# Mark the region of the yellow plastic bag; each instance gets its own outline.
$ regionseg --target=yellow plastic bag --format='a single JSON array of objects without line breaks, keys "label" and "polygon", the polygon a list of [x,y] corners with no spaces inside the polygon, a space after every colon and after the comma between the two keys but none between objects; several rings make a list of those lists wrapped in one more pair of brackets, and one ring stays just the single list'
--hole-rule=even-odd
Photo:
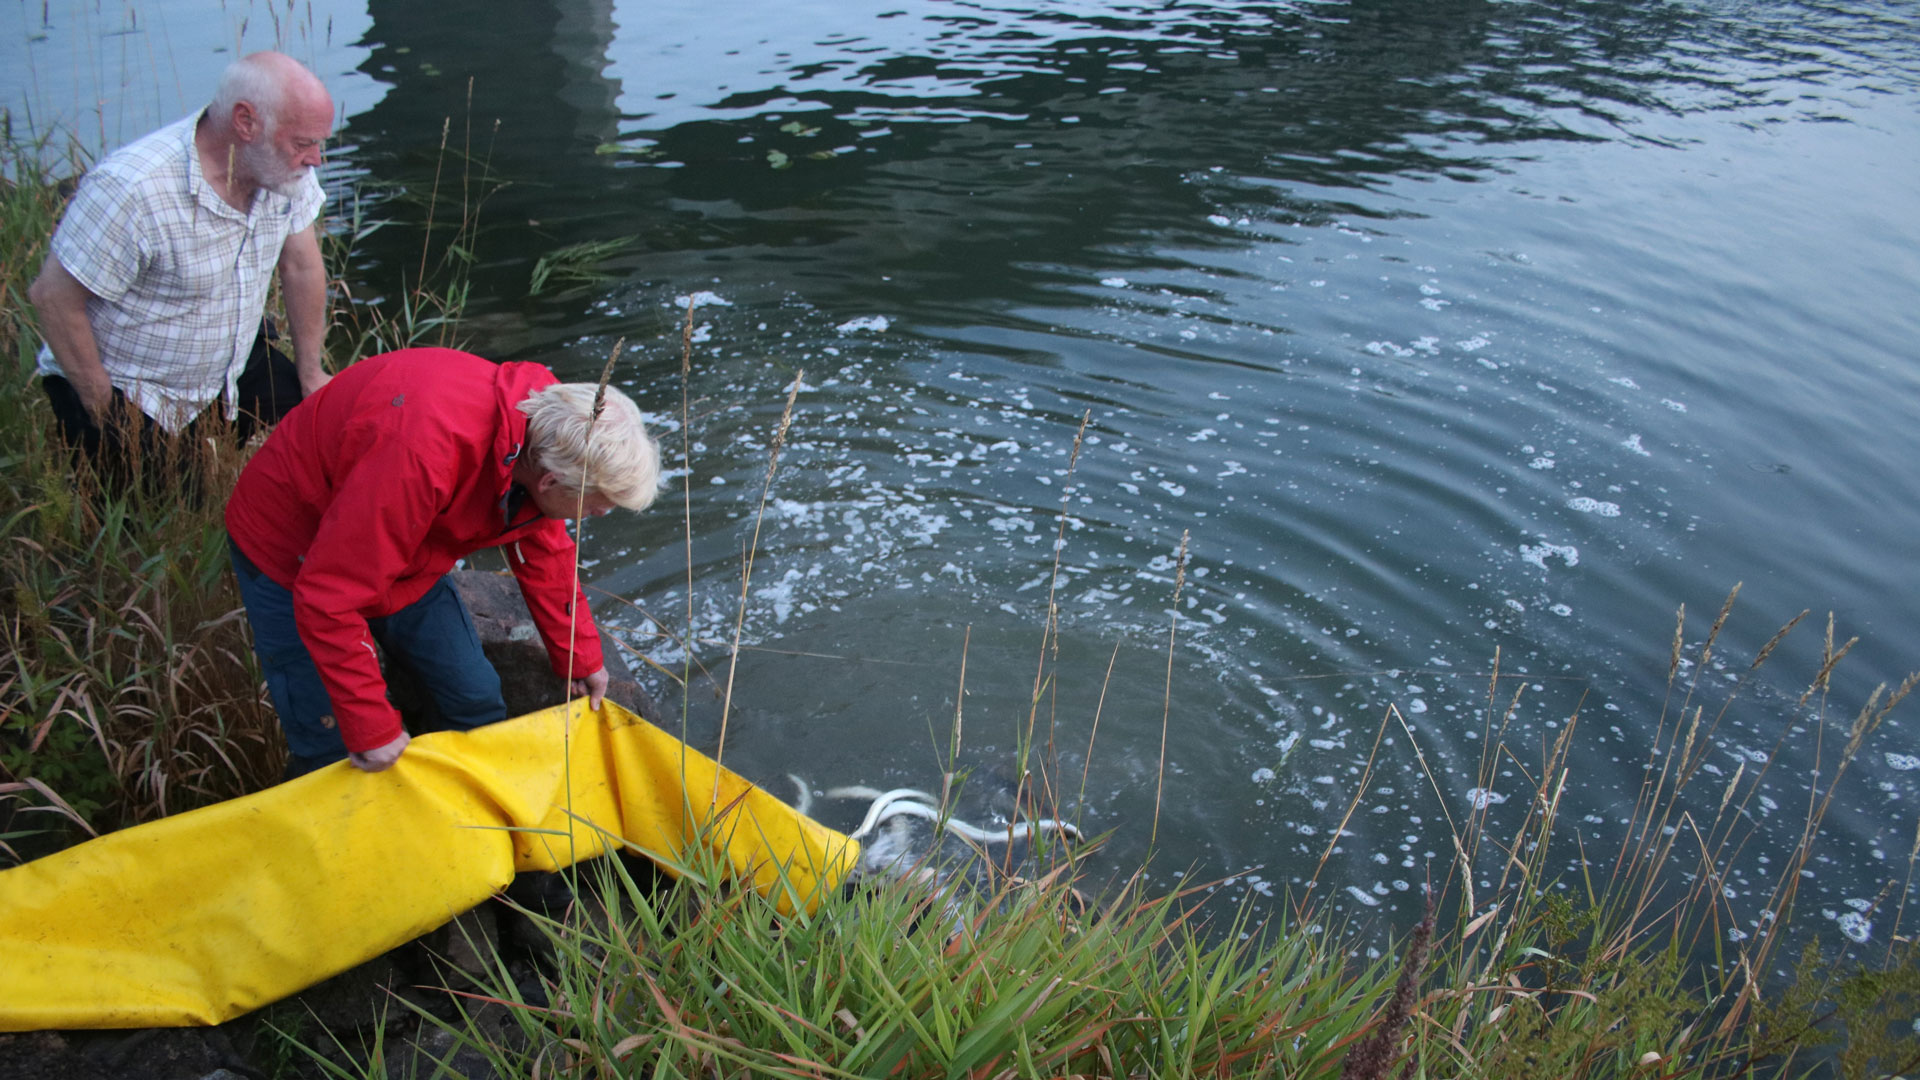
[{"label": "yellow plastic bag", "polygon": [[697,842],[713,847],[739,877],[787,910],[811,909],[823,890],[837,888],[857,856],[857,846],[610,701],[597,714],[580,701],[469,732],[422,735],[388,772],[368,775],[341,763],[253,795],[118,832],[0,873],[0,1031],[215,1024],[279,999],[433,930],[505,886],[518,870],[553,870],[603,852],[602,829],[650,853],[677,859]]}]

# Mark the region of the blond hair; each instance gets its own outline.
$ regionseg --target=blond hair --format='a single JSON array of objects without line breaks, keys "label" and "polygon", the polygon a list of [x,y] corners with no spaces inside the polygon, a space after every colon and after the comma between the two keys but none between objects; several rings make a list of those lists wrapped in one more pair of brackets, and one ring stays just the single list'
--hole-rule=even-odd
[{"label": "blond hair", "polygon": [[634,402],[617,388],[606,387],[599,417],[594,417],[594,401],[599,388],[589,383],[560,383],[537,390],[516,405],[528,418],[528,450],[543,470],[553,473],[563,487],[584,494],[599,494],[615,504],[636,511],[648,506],[657,494],[659,483],[659,451]]}]

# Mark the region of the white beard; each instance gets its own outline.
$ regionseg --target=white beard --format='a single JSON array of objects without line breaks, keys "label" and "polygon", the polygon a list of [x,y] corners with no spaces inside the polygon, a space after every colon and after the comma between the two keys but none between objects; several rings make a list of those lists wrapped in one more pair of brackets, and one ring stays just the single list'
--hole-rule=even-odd
[{"label": "white beard", "polygon": [[311,170],[305,166],[291,167],[282,161],[267,138],[258,142],[243,144],[238,155],[241,166],[251,175],[258,186],[291,198],[299,193]]}]

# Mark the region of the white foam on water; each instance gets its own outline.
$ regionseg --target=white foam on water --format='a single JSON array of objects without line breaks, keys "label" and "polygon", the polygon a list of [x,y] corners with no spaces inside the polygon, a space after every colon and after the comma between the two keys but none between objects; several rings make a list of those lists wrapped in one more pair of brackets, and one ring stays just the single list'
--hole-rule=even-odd
[{"label": "white foam on water", "polygon": [[1685,413],[1689,410],[1684,403],[1671,399],[1663,399],[1661,403],[1674,412]]},{"label": "white foam on water", "polygon": [[1836,922],[1842,933],[1850,940],[1857,944],[1864,944],[1871,938],[1873,923],[1859,912],[1849,911],[1839,915]]},{"label": "white foam on water", "polygon": [[1402,347],[1390,341],[1372,341],[1363,346],[1366,351],[1375,355],[1388,356],[1403,358],[1413,356],[1415,350]]},{"label": "white foam on water", "polygon": [[1100,284],[1106,287],[1115,288],[1127,288],[1130,284],[1127,278],[1114,276],[1101,279]]},{"label": "white foam on water", "polygon": [[1602,517],[1620,517],[1621,509],[1618,504],[1612,502],[1597,500],[1584,496],[1579,496],[1571,499],[1566,504],[1568,508],[1579,512],[1596,514]]},{"label": "white foam on water", "polygon": [[1257,783],[1268,783],[1273,781],[1276,777],[1274,770],[1267,767],[1262,767],[1257,769],[1252,773],[1251,778],[1252,782]]},{"label": "white foam on water", "polygon": [[835,327],[836,331],[843,334],[861,331],[872,331],[878,333],[887,331],[890,326],[890,320],[884,316],[875,315],[856,318],[840,324]]},{"label": "white foam on water", "polygon": [[1644,448],[1642,444],[1642,435],[1635,433],[1620,444],[1630,451],[1640,456],[1651,457],[1651,452]]},{"label": "white foam on water", "polygon": [[1207,217],[1207,221],[1211,224],[1221,227],[1228,227],[1233,224],[1232,219],[1224,215],[1216,214],[1212,214]]},{"label": "white foam on water", "polygon": [[1379,899],[1375,896],[1355,885],[1347,885],[1346,890],[1355,900],[1368,907],[1375,907],[1379,905]]},{"label": "white foam on water", "polygon": [[1471,338],[1455,342],[1456,347],[1465,352],[1474,352],[1491,344],[1490,340],[1482,336],[1477,335]]},{"label": "white foam on water", "polygon": [[794,610],[795,604],[795,584],[807,576],[798,569],[789,569],[778,583],[755,589],[756,599],[770,605],[776,623],[784,623]]},{"label": "white foam on water", "polygon": [[1529,468],[1537,470],[1550,470],[1556,468],[1556,463],[1552,458],[1543,456],[1535,458],[1529,462]]},{"label": "white foam on water", "polygon": [[683,311],[690,305],[696,308],[710,306],[732,307],[732,302],[711,291],[699,291],[688,295],[682,295],[675,298],[676,306]]},{"label": "white foam on water", "polygon": [[1579,557],[1577,548],[1572,545],[1559,545],[1548,543],[1537,545],[1521,545],[1519,551],[1523,560],[1542,569],[1547,569],[1547,559],[1556,557],[1560,558],[1565,566],[1570,568],[1578,565]]},{"label": "white foam on water", "polygon": [[1507,797],[1490,789],[1478,788],[1471,788],[1466,794],[1467,799],[1475,809],[1484,809],[1492,805],[1497,805],[1505,802]]},{"label": "white foam on water", "polygon": [[1901,771],[1911,771],[1920,768],[1920,758],[1913,755],[1889,752],[1885,753],[1885,761],[1888,767]]},{"label": "white foam on water", "polygon": [[1429,709],[1424,699],[1414,698],[1409,701],[1407,707],[1407,711],[1412,714],[1423,714]]}]

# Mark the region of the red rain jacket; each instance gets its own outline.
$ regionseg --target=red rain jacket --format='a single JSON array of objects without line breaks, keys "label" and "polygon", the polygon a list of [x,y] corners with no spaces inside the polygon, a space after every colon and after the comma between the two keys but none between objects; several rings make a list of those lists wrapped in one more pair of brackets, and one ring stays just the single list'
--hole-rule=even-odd
[{"label": "red rain jacket", "polygon": [[423,596],[460,559],[481,548],[503,545],[557,674],[578,679],[600,670],[604,661],[591,613],[574,583],[575,546],[562,521],[542,517],[529,499],[516,499],[508,521],[512,464],[524,448],[528,418],[515,407],[533,391],[558,381],[546,368],[532,363],[499,363],[451,349],[415,348],[375,356],[352,365],[285,417],[244,469],[226,508],[226,527],[237,546],[269,578],[291,591],[297,628],[328,690],[345,744],[354,753],[378,748],[401,735],[401,720],[388,701],[367,619],[392,614]]}]

